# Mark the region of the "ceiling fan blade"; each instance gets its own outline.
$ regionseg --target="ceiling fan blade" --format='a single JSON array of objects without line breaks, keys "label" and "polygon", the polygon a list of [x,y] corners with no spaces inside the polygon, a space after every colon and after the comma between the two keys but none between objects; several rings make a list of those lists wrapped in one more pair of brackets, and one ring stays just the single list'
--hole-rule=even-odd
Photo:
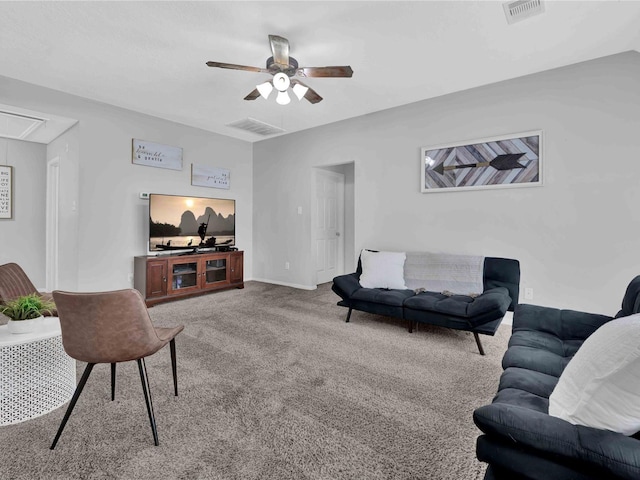
[{"label": "ceiling fan blade", "polygon": [[269,35],[269,39],[273,56],[274,63],[284,66],[289,66],[289,43],[287,39],[283,37],[275,35]]},{"label": "ceiling fan blade", "polygon": [[260,93],[257,88],[256,88],[245,97],[244,96],[244,100],[254,100],[260,97]]},{"label": "ceiling fan blade", "polygon": [[208,61],[207,64],[210,67],[224,68],[227,69],[248,71],[260,73],[269,73],[268,69],[258,67],[248,66],[218,62]]},{"label": "ceiling fan blade", "polygon": [[315,104],[318,103],[323,100],[323,97],[322,97],[314,90],[310,88],[309,89],[305,95],[304,98],[308,100],[311,104]]},{"label": "ceiling fan blade", "polygon": [[324,99],[317,92],[307,85],[300,81],[292,77],[291,81],[292,85],[299,84],[308,89],[304,96],[304,98],[310,102],[310,103],[314,104],[318,103]]},{"label": "ceiling fan blade", "polygon": [[297,75],[303,77],[352,77],[353,71],[350,66],[328,66],[326,67],[307,67],[299,68],[296,72]]}]

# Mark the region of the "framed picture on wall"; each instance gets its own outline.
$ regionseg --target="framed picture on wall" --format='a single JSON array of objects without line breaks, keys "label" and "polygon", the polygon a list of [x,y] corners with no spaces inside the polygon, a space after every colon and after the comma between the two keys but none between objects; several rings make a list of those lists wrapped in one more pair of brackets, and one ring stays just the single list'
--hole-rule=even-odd
[{"label": "framed picture on wall", "polygon": [[136,139],[132,139],[132,162],[133,164],[177,170],[183,170],[182,148],[145,141]]},{"label": "framed picture on wall", "polygon": [[195,186],[201,186],[225,189],[230,189],[230,172],[228,169],[191,164],[191,184]]},{"label": "framed picture on wall", "polygon": [[424,193],[499,188],[534,186],[542,186],[542,131],[539,130],[482,139],[421,148],[421,191]]},{"label": "framed picture on wall", "polygon": [[13,167],[4,165],[0,167],[0,219],[13,219]]}]

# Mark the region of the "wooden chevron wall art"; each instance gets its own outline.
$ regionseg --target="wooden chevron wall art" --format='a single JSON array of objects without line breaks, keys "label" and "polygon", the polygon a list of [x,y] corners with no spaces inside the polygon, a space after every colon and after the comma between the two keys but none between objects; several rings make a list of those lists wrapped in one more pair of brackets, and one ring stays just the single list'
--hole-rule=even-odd
[{"label": "wooden chevron wall art", "polygon": [[495,188],[542,186],[542,131],[539,130],[484,139],[430,147],[422,147],[421,152],[421,191],[425,193]]}]

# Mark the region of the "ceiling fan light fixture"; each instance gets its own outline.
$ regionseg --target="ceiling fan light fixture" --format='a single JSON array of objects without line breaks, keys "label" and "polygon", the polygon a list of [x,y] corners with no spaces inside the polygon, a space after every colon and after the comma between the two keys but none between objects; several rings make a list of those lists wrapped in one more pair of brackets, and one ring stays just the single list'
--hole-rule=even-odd
[{"label": "ceiling fan light fixture", "polygon": [[298,100],[302,100],[306,94],[308,92],[309,88],[298,83],[296,83],[293,87],[293,91],[296,96],[297,96]]},{"label": "ceiling fan light fixture", "polygon": [[277,103],[281,105],[286,105],[290,103],[290,98],[286,91],[279,91],[276,100]]},{"label": "ceiling fan light fixture", "polygon": [[274,87],[280,92],[285,92],[289,88],[290,84],[290,80],[288,76],[281,72],[274,75],[273,82]]},{"label": "ceiling fan light fixture", "polygon": [[[243,99],[251,102],[261,96],[266,100],[275,88],[278,103],[282,105],[289,104],[291,100],[287,91],[291,87],[299,101],[303,98],[312,104],[316,104],[324,100],[314,89],[299,82],[295,77],[340,78],[349,78],[353,76],[353,69],[349,66],[299,67],[298,61],[289,55],[290,47],[288,39],[278,35],[269,35],[269,40],[272,56],[267,59],[266,68],[212,61],[205,62],[208,67],[227,69],[269,74],[273,76],[270,82],[261,83]],[[525,2],[542,2],[546,0],[512,0],[518,4]]]},{"label": "ceiling fan light fixture", "polygon": [[256,86],[257,89],[260,94],[263,98],[268,99],[269,96],[273,89],[272,83],[268,81],[263,83]]}]

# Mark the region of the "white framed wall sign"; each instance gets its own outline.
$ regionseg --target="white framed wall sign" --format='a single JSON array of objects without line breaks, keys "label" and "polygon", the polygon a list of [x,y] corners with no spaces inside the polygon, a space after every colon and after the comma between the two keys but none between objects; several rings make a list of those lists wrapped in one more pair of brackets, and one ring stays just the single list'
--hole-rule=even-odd
[{"label": "white framed wall sign", "polygon": [[195,186],[201,186],[225,189],[230,189],[230,171],[227,169],[213,167],[203,166],[192,164],[191,173],[191,184]]},{"label": "white framed wall sign", "polygon": [[13,167],[9,166],[0,166],[0,219],[13,219]]},{"label": "white framed wall sign", "polygon": [[132,139],[132,163],[140,165],[156,167],[177,170],[183,170],[182,148],[171,146],[135,139]]}]

